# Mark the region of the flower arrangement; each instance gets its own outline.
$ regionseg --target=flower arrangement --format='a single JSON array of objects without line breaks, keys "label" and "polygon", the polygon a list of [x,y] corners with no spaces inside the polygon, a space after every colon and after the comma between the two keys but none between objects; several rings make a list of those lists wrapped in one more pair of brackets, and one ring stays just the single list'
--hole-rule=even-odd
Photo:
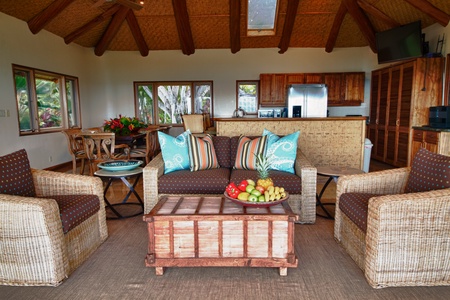
[{"label": "flower arrangement", "polygon": [[113,132],[119,135],[129,135],[130,133],[138,131],[141,128],[143,128],[147,126],[146,124],[135,117],[128,117],[120,115],[118,116],[120,117],[108,120],[105,120],[104,125],[104,131],[111,132]]}]

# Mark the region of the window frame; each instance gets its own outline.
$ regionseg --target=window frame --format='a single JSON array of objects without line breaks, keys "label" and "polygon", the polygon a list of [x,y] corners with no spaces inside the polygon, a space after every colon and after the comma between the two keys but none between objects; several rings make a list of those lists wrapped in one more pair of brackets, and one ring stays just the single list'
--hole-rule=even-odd
[{"label": "window frame", "polygon": [[[59,132],[66,129],[73,128],[81,128],[81,109],[79,87],[79,81],[76,76],[68,75],[50,71],[12,64],[14,90],[15,94],[15,104],[17,116],[19,136],[23,136],[50,133]],[[39,118],[38,97],[36,89],[36,79],[47,79],[56,78],[58,81],[59,95],[58,99],[61,118],[61,122],[59,126],[51,127],[42,127],[39,123]],[[20,121],[22,116],[20,111],[16,78],[16,73],[23,72],[26,76],[26,85],[28,113],[30,120],[30,129],[21,129]],[[71,85],[71,98],[69,101],[67,85],[70,81]],[[69,110],[69,102],[71,103]]]},{"label": "window frame", "polygon": [[196,92],[195,88],[200,85],[210,85],[210,117],[213,118],[214,114],[214,105],[213,80],[202,80],[200,81],[137,81],[133,82],[134,95],[135,113],[136,116],[141,116],[140,106],[139,99],[139,86],[152,86],[152,114],[153,120],[147,124],[151,125],[164,125],[178,127],[178,126],[183,127],[182,119],[180,123],[164,123],[160,122],[158,115],[159,110],[158,101],[154,101],[158,98],[158,88],[161,86],[189,85],[191,93],[190,94],[190,113],[203,113],[201,112],[194,112],[196,107],[195,104],[195,100]]},{"label": "window frame", "polygon": [[259,89],[260,81],[258,80],[237,80],[236,83],[236,109],[239,109],[239,86],[243,84],[251,85],[252,84],[256,85],[256,110],[254,111],[248,111],[244,109],[246,115],[257,115],[258,113],[260,98],[260,93]]}]

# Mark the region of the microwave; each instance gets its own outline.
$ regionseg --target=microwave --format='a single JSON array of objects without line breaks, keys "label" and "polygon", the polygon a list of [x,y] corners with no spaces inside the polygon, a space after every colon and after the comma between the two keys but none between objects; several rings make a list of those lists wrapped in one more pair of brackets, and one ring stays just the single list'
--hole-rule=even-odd
[{"label": "microwave", "polygon": [[274,116],[274,110],[272,109],[259,109],[258,112],[258,118],[273,118]]}]

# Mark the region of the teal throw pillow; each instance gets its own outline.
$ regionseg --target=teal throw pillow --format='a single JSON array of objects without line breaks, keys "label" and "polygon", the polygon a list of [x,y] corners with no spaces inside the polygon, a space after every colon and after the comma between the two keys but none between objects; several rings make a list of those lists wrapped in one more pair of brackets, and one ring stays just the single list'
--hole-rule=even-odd
[{"label": "teal throw pillow", "polygon": [[263,136],[268,136],[267,149],[266,153],[271,163],[269,169],[283,171],[291,173],[295,173],[294,166],[297,153],[297,148],[298,140],[300,132],[298,131],[288,135],[280,138],[280,137],[266,129],[263,130]]},{"label": "teal throw pillow", "polygon": [[162,132],[158,131],[158,138],[164,162],[164,173],[166,174],[174,171],[181,170],[190,169],[190,165],[188,145],[188,140],[191,133],[188,129],[184,132],[176,137],[171,136]]}]

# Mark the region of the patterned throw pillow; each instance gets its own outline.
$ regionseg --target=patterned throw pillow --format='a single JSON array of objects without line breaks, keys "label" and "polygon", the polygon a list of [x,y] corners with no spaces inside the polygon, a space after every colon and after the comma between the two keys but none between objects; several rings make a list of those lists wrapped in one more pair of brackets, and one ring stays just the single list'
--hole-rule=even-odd
[{"label": "patterned throw pillow", "polygon": [[195,171],[211,169],[219,167],[218,161],[214,147],[212,139],[210,135],[203,137],[197,137],[190,134],[188,141],[190,168],[191,171]]},{"label": "patterned throw pillow", "polygon": [[414,157],[405,191],[405,193],[423,192],[426,191],[450,188],[450,156],[434,153],[426,149],[421,148]]},{"label": "patterned throw pillow", "polygon": [[187,130],[175,138],[171,136],[162,132],[158,131],[158,138],[164,162],[165,174],[175,171],[179,170],[190,169],[189,157],[188,144],[188,139],[191,134],[189,130]]},{"label": "patterned throw pillow", "polygon": [[265,156],[267,141],[267,136],[263,136],[258,138],[253,139],[243,136],[242,135],[239,139],[234,169],[256,170],[256,157],[261,154]]},{"label": "patterned throw pillow", "polygon": [[30,166],[25,148],[20,150],[0,157],[0,194],[19,195],[17,196],[34,197],[35,195],[35,189]]},{"label": "patterned throw pillow", "polygon": [[298,131],[288,135],[281,138],[268,130],[264,128],[263,136],[268,136],[267,149],[267,155],[271,161],[270,167],[272,170],[276,170],[283,171],[291,173],[295,173],[294,166],[297,153],[297,148],[298,140],[300,132]]}]

